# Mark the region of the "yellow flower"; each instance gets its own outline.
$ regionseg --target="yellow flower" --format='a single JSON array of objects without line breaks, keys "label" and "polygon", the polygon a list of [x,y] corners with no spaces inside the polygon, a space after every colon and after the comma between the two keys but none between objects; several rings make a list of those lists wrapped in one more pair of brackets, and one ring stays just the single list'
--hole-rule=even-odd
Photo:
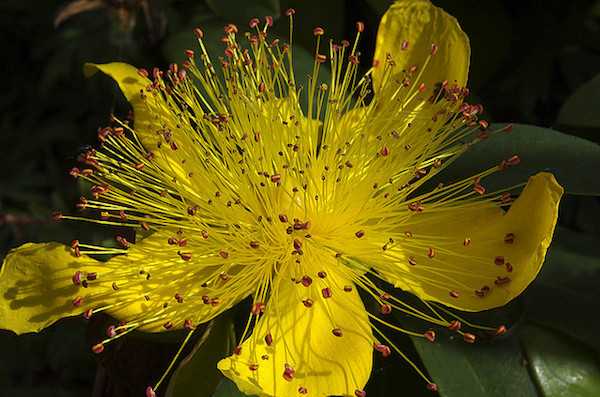
[{"label": "yellow flower", "polygon": [[[136,329],[152,332],[194,327],[211,319],[249,296],[253,302],[246,329],[234,353],[217,365],[244,392],[263,396],[328,395],[365,395],[363,389],[371,373],[373,351],[386,356],[398,350],[383,333],[387,328],[433,340],[432,330],[409,331],[399,327],[387,314],[394,310],[459,332],[470,343],[476,336],[461,327],[458,317],[435,303],[462,310],[477,311],[501,306],[520,294],[537,275],[552,237],[562,190],[550,173],[534,175],[513,204],[508,191],[489,193],[484,188],[485,177],[519,163],[516,156],[471,178],[422,192],[424,184],[473,144],[489,135],[486,122],[476,119],[481,107],[464,103],[470,52],[468,39],[454,18],[425,0],[404,0],[395,2],[383,17],[378,33],[374,67],[364,76],[359,76],[356,43],[324,43],[322,28],[315,29],[316,53],[313,74],[306,84],[292,72],[292,48],[272,42],[267,33],[268,23],[251,20],[252,32],[241,38],[233,24],[226,27],[227,48],[221,64],[226,82],[220,81],[202,43],[202,31],[196,30],[201,50],[199,57],[190,51],[183,67],[147,72],[122,63],[85,66],[90,75],[98,70],[114,78],[134,109],[134,124],[118,121],[98,133],[102,146],[81,156],[86,166],[70,172],[93,183],[91,198],[82,198],[78,208],[100,212],[95,222],[146,230],[152,234],[134,244],[118,236],[122,248],[102,248],[74,241],[70,248],[53,243],[23,245],[7,255],[1,271],[0,327],[20,333],[38,331],[65,316],[105,311],[123,322],[108,328],[106,339],[93,346],[95,353],[103,350],[105,344]],[[421,311],[396,298],[391,284],[415,295],[430,309]],[[332,76],[327,85],[318,83],[319,67],[329,60]],[[358,291],[379,305],[379,315],[367,312]],[[116,255],[106,262],[97,262],[87,254]],[[308,111],[304,115],[299,104],[301,95],[308,97]],[[58,214],[63,219],[91,219]],[[357,41],[364,27],[358,23]]]}]

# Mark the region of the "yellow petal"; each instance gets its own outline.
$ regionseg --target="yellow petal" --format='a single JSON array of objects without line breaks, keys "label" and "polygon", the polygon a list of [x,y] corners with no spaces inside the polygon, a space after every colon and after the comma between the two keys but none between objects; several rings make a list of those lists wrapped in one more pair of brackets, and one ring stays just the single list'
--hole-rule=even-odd
[{"label": "yellow petal", "polygon": [[[170,329],[181,329],[186,319],[190,319],[194,325],[211,319],[229,308],[249,294],[252,286],[228,284],[231,288],[211,289],[202,287],[199,281],[210,277],[219,271],[219,266],[202,266],[201,259],[184,262],[177,254],[177,248],[166,248],[168,235],[163,232],[158,232],[131,247],[126,255],[116,256],[107,262],[102,263],[85,256],[74,257],[68,248],[58,243],[26,244],[10,252],[6,258],[0,271],[0,329],[10,329],[17,333],[36,332],[65,317],[83,314],[88,309],[106,308],[106,312],[122,321],[139,324],[138,329],[150,332],[166,331],[165,323],[172,322]],[[95,272],[96,278],[85,288],[73,284],[72,277],[77,270],[84,275]],[[204,304],[202,295],[219,298],[219,305]],[[175,293],[180,293],[184,299],[181,304],[174,299]],[[82,298],[79,305],[72,304],[75,298]],[[220,291],[227,296],[214,295]],[[118,288],[113,288],[113,281]]]},{"label": "yellow petal", "polygon": [[[366,311],[355,288],[350,292],[344,291],[344,286],[353,284],[335,269],[335,263],[323,257],[322,266],[328,263],[333,266],[324,266],[328,277],[319,279],[314,272],[307,272],[314,279],[309,288],[293,281],[283,273],[275,282],[274,293],[263,316],[258,322],[251,336],[242,344],[240,354],[221,360],[217,366],[225,375],[234,381],[242,392],[252,395],[284,397],[302,395],[299,391],[305,389],[309,396],[354,395],[355,390],[363,388],[369,377],[372,365],[372,335]],[[287,365],[294,370],[293,378],[286,380],[283,375]],[[323,298],[321,289],[330,287],[332,295],[329,299]],[[307,308],[301,301],[307,298],[313,299],[313,306]],[[334,336],[333,328],[339,328],[343,336]],[[267,334],[272,336],[272,344],[268,345],[266,341]],[[251,370],[251,365],[258,365],[255,369]]]},{"label": "yellow petal", "polygon": [[154,100],[152,95],[146,95],[142,96],[142,94],[151,83],[149,79],[140,75],[135,67],[125,63],[115,62],[106,64],[98,64],[86,63],[84,66],[84,73],[87,78],[99,71],[111,77],[118,85],[122,93],[133,108],[134,118],[134,123],[136,134],[144,145],[149,150],[154,150],[158,141],[155,131],[160,127],[155,117],[152,116],[148,102]]},{"label": "yellow petal", "polygon": [[[415,216],[414,225],[408,227],[415,240],[426,239],[433,249],[433,257],[429,257],[428,246],[404,248],[404,260],[398,265],[401,273],[396,275],[386,274],[386,278],[402,289],[412,292],[424,300],[436,301],[461,310],[480,311],[504,305],[520,294],[534,279],[542,266],[546,252],[551,242],[558,214],[558,206],[563,190],[550,173],[540,173],[531,178],[521,194],[506,213],[493,205],[473,209],[459,207],[447,212],[427,214],[427,209]],[[416,265],[407,265],[409,256]],[[458,297],[451,296],[451,291],[458,293]]]},{"label": "yellow petal", "polygon": [[[19,334],[30,332],[37,332],[53,323],[61,318],[82,313],[83,308],[73,306],[73,299],[78,295],[78,288],[73,283],[71,278],[75,272],[85,266],[91,271],[97,271],[102,268],[96,265],[96,261],[84,257],[75,258],[65,246],[57,243],[45,243],[39,244],[27,243],[11,251],[6,257],[0,270],[0,329],[9,329]],[[91,291],[86,291],[82,296],[84,303]]]},{"label": "yellow petal", "polygon": [[[407,70],[414,65],[418,66],[417,74],[431,53],[433,43],[438,46],[437,52],[431,59],[418,82],[423,82],[430,91],[436,83],[447,80],[450,85],[455,84],[465,86],[467,81],[470,58],[470,47],[468,37],[461,29],[456,19],[441,9],[431,4],[430,0],[399,0],[394,3],[382,17],[378,31],[374,59],[379,62],[373,73],[374,86],[377,91],[383,79],[385,65],[388,54],[392,57],[395,64],[392,74],[392,78],[400,76],[403,70]],[[403,41],[408,41],[408,47],[403,51],[402,46]]]}]

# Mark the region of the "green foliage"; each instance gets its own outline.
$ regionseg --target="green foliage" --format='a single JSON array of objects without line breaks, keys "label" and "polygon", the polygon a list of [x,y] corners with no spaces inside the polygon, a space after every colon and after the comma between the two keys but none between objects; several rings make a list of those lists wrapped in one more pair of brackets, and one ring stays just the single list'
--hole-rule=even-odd
[{"label": "green foliage", "polygon": [[202,397],[211,395],[222,378],[216,370],[216,363],[231,352],[235,346],[235,334],[233,324],[228,316],[224,315],[211,322],[201,338],[187,357],[183,359],[173,374],[165,393],[165,397]]},{"label": "green foliage", "polygon": [[[541,171],[548,171],[554,174],[567,193],[587,195],[600,195],[600,180],[592,170],[600,169],[600,145],[550,129],[528,125],[514,124],[511,132],[501,132],[472,146],[467,152],[440,174],[436,181],[440,180],[445,182],[467,178],[482,170],[496,166],[502,161],[516,154],[522,159],[519,165],[497,173],[485,179],[484,184],[489,191],[512,186],[526,182],[529,176]],[[490,129],[501,129],[505,125],[492,125]]]}]

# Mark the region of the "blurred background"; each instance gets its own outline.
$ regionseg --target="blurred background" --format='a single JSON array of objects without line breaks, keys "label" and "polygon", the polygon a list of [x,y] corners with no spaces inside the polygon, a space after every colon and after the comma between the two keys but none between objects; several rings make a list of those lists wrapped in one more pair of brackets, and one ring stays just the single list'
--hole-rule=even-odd
[{"label": "blurred background", "polygon": [[[223,24],[231,21],[245,28],[250,17],[270,15],[276,18],[290,6],[296,9],[295,41],[300,74],[312,66],[313,27],[321,25],[334,40],[354,37],[355,21],[364,21],[367,27],[361,50],[365,71],[373,55],[378,20],[391,2],[386,0],[1,0],[0,5],[1,74],[3,81],[0,103],[0,260],[12,248],[26,242],[83,240],[98,243],[111,241],[115,231],[72,222],[51,223],[52,210],[71,212],[85,188],[67,174],[81,151],[96,143],[97,128],[107,123],[111,113],[126,115],[127,106],[109,78],[84,79],[81,68],[85,62],[125,61],[146,68],[182,61],[187,48],[196,49],[192,28],[199,26],[205,31],[210,51],[218,55]],[[434,346],[398,337],[412,359],[426,369],[447,396],[600,396],[599,338],[600,326],[600,202],[597,196],[572,196],[563,200],[556,240],[541,276],[524,295],[500,313],[486,313],[487,318],[508,318],[514,330],[501,339],[467,347],[444,334]],[[472,42],[470,85],[474,98],[485,106],[487,119],[497,122],[515,122],[551,128],[600,143],[600,0],[522,0],[518,1],[432,0],[458,19]],[[142,395],[145,385],[155,380],[178,345],[177,336],[155,339],[134,335],[100,358],[90,352],[90,339],[102,326],[79,319],[64,320],[37,335],[17,336],[0,330],[0,396],[23,397],[50,396],[68,397],[75,396],[113,397]],[[431,395],[399,357],[377,363],[367,390],[371,396],[408,395]],[[209,396],[217,385],[215,396],[237,396],[230,385],[216,378],[208,389],[187,388],[186,396]],[[286,38],[287,18],[277,19],[274,32]]]}]

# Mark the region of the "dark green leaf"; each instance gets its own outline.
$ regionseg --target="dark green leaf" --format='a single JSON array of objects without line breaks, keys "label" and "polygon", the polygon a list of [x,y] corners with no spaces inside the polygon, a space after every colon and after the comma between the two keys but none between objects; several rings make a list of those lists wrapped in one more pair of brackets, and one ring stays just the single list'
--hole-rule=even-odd
[{"label": "dark green leaf", "polygon": [[567,99],[560,111],[556,122],[560,125],[580,127],[600,128],[600,75],[598,75],[584,84]]},{"label": "dark green leaf", "polygon": [[166,397],[203,397],[211,395],[222,377],[216,366],[218,361],[228,355],[232,351],[235,344],[234,330],[232,321],[226,317],[222,317],[215,320],[209,325],[201,339],[196,344],[192,352],[183,360],[175,371],[167,388]]},{"label": "dark green leaf", "polygon": [[444,334],[437,342],[432,344],[421,338],[413,338],[415,346],[433,379],[438,384],[440,396],[449,397],[479,396],[494,397],[515,396],[526,397],[536,397],[535,385],[530,378],[527,369],[523,364],[523,357],[516,339],[510,338],[472,345],[464,343],[461,338],[450,339]]},{"label": "dark green leaf", "polygon": [[546,397],[560,397],[565,396],[592,397],[600,395],[600,369],[595,354],[583,345],[555,332],[537,326],[526,326],[520,333],[521,340],[525,350],[532,375],[542,393]]},{"label": "dark green leaf", "polygon": [[228,379],[223,378],[220,382],[215,391],[212,397],[247,397],[247,395],[241,392],[233,382]]},{"label": "dark green leaf", "polygon": [[245,0],[206,0],[206,3],[217,16],[229,22],[239,24],[242,28],[247,26],[250,18],[255,17],[259,18],[264,23],[264,16],[270,16],[276,19],[280,16],[281,12],[279,0],[255,0],[251,1]]},{"label": "dark green leaf", "polygon": [[[486,178],[483,183],[491,191],[526,182],[529,176],[541,171],[547,171],[552,173],[569,194],[600,195],[600,178],[591,170],[600,170],[600,145],[586,140],[564,134],[551,129],[521,124],[515,124],[509,133],[502,132],[472,146],[469,150],[435,178],[436,183],[440,181],[447,182],[467,178],[482,170],[493,167],[502,161],[516,154],[521,157],[521,164],[501,172],[496,173]],[[504,127],[502,125],[492,125],[492,129]]]}]

